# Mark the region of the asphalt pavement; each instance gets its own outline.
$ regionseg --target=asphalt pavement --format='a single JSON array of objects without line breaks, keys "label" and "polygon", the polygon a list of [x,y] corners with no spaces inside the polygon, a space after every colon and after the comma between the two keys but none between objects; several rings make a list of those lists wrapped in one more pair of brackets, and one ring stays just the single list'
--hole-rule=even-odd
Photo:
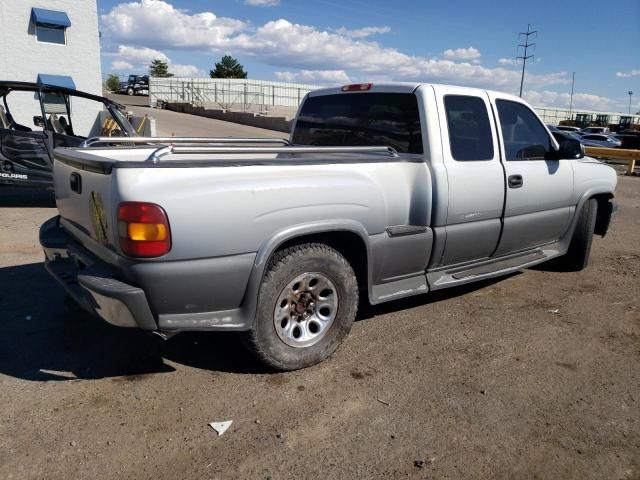
[{"label": "asphalt pavement", "polygon": [[287,137],[284,133],[208,118],[148,107],[148,96],[133,96],[108,94],[107,97],[126,106],[126,109],[133,112],[135,116],[142,116],[146,114],[156,119],[156,136],[197,136],[220,137],[271,137],[278,138]]}]

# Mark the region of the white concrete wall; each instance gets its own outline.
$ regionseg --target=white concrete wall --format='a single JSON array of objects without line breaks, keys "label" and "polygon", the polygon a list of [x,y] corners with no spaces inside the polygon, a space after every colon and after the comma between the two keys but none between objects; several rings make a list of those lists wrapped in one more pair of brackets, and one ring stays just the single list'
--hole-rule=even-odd
[{"label": "white concrete wall", "polygon": [[[7,80],[36,82],[38,73],[71,76],[78,90],[101,95],[101,77],[99,32],[96,0],[0,0],[0,80]],[[31,11],[33,7],[66,12],[72,25],[66,29],[67,45],[38,43],[31,21]],[[93,106],[86,111],[72,111],[73,119],[79,123],[77,127],[89,130],[96,120],[97,111]],[[23,112],[16,112],[15,117],[29,115],[33,107],[25,105]],[[26,126],[33,127],[30,121]]]}]

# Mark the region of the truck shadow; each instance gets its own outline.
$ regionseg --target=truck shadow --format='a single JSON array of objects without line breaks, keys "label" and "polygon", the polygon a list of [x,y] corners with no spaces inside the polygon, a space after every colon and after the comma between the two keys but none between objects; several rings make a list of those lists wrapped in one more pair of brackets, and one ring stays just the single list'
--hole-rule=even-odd
[{"label": "truck shadow", "polygon": [[[179,334],[167,341],[145,332],[111,326],[81,310],[72,302],[65,304],[64,292],[47,274],[41,262],[24,265],[0,268],[0,284],[4,286],[0,302],[0,374],[32,381],[68,381],[173,372],[175,368],[165,361],[212,371],[247,374],[273,373],[255,360],[243,347],[238,334],[223,332],[192,332]],[[374,307],[362,305],[358,316],[360,320],[440,301],[483,288],[500,280],[488,281],[392,302]]]},{"label": "truck shadow", "polygon": [[23,187],[23,188],[0,184],[0,207],[32,207],[55,208],[55,197],[52,190],[46,190],[38,188],[33,188]]},{"label": "truck shadow", "polygon": [[41,262],[24,265],[0,268],[0,283],[3,287],[0,304],[0,374],[33,381],[63,381],[172,372],[176,369],[164,361],[168,360],[181,364],[213,370],[242,373],[258,373],[266,371],[245,352],[237,336],[232,334],[185,333],[166,341],[152,334],[132,329],[118,328],[105,323],[78,308],[73,302],[65,302],[65,293],[47,274]]}]

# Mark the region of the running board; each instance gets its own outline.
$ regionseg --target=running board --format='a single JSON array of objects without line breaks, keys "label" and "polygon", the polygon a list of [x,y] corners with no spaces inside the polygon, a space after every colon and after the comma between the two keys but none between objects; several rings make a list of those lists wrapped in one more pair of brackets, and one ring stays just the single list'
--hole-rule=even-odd
[{"label": "running board", "polygon": [[468,265],[445,269],[437,271],[428,272],[427,277],[431,290],[436,290],[448,287],[508,274],[543,262],[563,254],[559,243],[554,243],[537,249],[496,259],[486,260],[472,265]]},{"label": "running board", "polygon": [[491,264],[479,266],[453,274],[452,277],[457,280],[480,275],[483,275],[510,268],[516,268],[525,263],[545,258],[545,256],[542,251],[537,251],[525,255],[512,258],[499,262]]},{"label": "running board", "polygon": [[429,289],[424,273],[420,273],[411,277],[373,286],[370,295],[371,304],[375,305],[381,303],[423,293],[427,293]]}]

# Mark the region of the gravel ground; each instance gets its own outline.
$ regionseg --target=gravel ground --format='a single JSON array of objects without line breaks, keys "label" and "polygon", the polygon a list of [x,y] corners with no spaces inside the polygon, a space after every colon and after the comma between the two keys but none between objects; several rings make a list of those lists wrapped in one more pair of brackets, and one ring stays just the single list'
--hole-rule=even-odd
[{"label": "gravel ground", "polygon": [[[640,271],[640,178],[620,176],[618,190],[619,212],[610,235],[594,240],[590,267],[580,273],[558,273],[539,268],[501,279],[362,310],[350,336],[332,359],[309,369],[284,374],[267,372],[244,352],[236,335],[184,333],[166,342],[144,333],[108,326],[64,303],[63,293],[45,273],[37,238],[38,225],[56,213],[48,194],[0,189],[0,406],[0,479],[165,478],[169,479],[400,478],[459,478],[640,479],[640,302],[637,295]],[[232,427],[219,438],[207,423],[233,419]]]}]

